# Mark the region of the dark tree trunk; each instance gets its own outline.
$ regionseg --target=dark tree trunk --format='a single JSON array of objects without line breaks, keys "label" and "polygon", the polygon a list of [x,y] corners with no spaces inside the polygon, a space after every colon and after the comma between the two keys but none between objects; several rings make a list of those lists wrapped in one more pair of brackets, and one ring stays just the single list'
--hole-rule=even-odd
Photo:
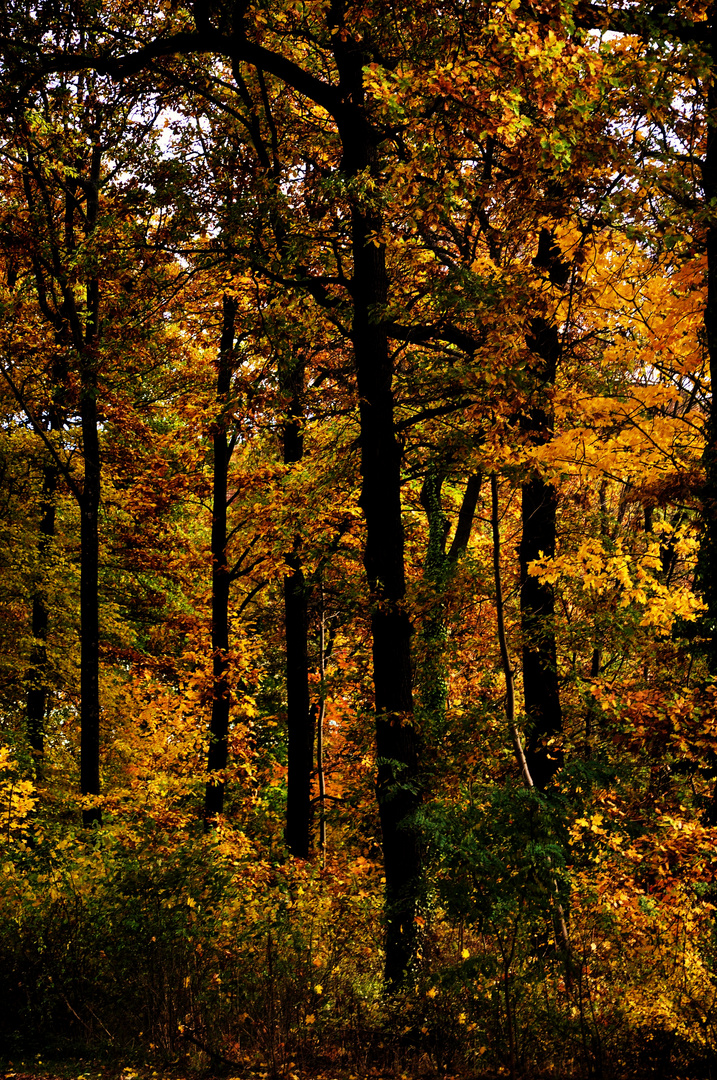
[{"label": "dark tree trunk", "polygon": [[447,636],[444,607],[444,594],[450,575],[446,550],[449,522],[442,505],[442,487],[444,478],[436,464],[430,463],[421,490],[421,500],[428,522],[428,542],[423,567],[423,576],[429,591],[428,608],[425,612],[420,630],[418,656],[415,679],[417,695],[422,716],[422,728],[426,742],[434,745],[438,743],[445,731],[447,699],[447,684],[444,655]]},{"label": "dark tree trunk", "polygon": [[413,818],[421,801],[418,783],[419,741],[413,718],[410,621],[405,604],[404,540],[400,495],[400,452],[394,428],[391,363],[386,338],[374,312],[386,301],[385,251],[367,239],[379,224],[355,209],[353,214],[354,282],[355,308],[353,334],[360,400],[362,505],[366,523],[366,544],[364,560],[372,601],[371,621],[376,721],[377,795],[382,831],[386,884],[386,978],[389,985],[400,984],[414,956],[416,943],[415,918],[421,883],[421,856],[418,833]]},{"label": "dark tree trunk", "polygon": [[[710,31],[708,42],[710,61],[706,108],[707,134],[705,155],[702,166],[702,175],[705,205],[709,208],[706,231],[707,277],[707,296],[704,316],[709,372],[714,394],[714,382],[717,371],[717,214],[714,208],[717,197],[717,6],[713,3],[707,8],[707,19]],[[712,396],[705,426],[706,441],[703,456],[705,478],[702,495],[703,511],[703,528],[698,563],[698,584],[707,609],[700,623],[700,634],[705,643],[707,666],[711,678],[717,678],[717,410]],[[712,796],[704,810],[702,820],[705,825],[714,826],[717,822],[717,782]],[[709,764],[712,779],[717,772],[717,764],[713,757]]]},{"label": "dark tree trunk", "polygon": [[[98,520],[101,486],[101,467],[98,422],[98,406],[99,280],[93,277],[87,285],[87,315],[84,345],[80,352],[81,378],[80,406],[84,465],[83,491],[80,502],[81,534],[80,611],[81,627],[81,753],[80,757],[81,791],[82,796],[100,796],[99,615],[99,525]],[[92,233],[98,217],[101,150],[95,145],[92,154],[91,173],[87,188],[87,232]],[[101,811],[96,805],[83,808],[83,824],[101,823]]]},{"label": "dark tree trunk", "polygon": [[[308,645],[308,594],[300,556],[295,543],[294,549],[286,558],[292,572],[284,577],[288,745],[287,811],[285,837],[290,854],[307,859],[311,846],[311,784],[315,730],[315,715],[310,703]],[[284,463],[289,465],[300,461],[303,455],[302,406],[305,364],[300,356],[292,356],[287,364],[281,363],[279,372],[281,389],[289,399],[287,416],[283,426],[283,449]]]},{"label": "dark tree trunk", "polygon": [[[557,492],[554,486],[536,472],[522,487],[522,536],[519,551],[522,640],[523,683],[527,729],[526,761],[535,787],[545,789],[560,765],[560,756],[549,742],[563,730],[556,655],[554,590],[551,584],[542,582],[528,570],[531,561],[555,556]],[[546,389],[554,384],[560,346],[557,328],[539,317],[532,320],[528,346],[542,362],[533,366],[535,380],[534,401],[521,417],[521,429],[533,445],[548,441],[554,431],[551,405],[544,399]]]},{"label": "dark tree trunk", "polygon": [[285,633],[286,650],[288,746],[287,811],[285,837],[288,849],[296,857],[307,858],[311,847],[311,780],[313,769],[313,757],[315,722],[314,713],[311,708],[308,678],[308,655],[307,642],[308,628],[307,589],[300,558],[295,552],[286,558],[293,572],[284,578]]},{"label": "dark tree trunk", "polygon": [[[310,704],[308,646],[308,593],[297,540],[285,560],[292,571],[285,576],[283,584],[285,617],[288,753],[287,798],[285,838],[289,852],[296,857],[307,858],[310,852],[312,815],[311,788],[316,715]],[[298,353],[287,358],[280,354],[278,365],[279,386],[288,406],[283,429],[283,461],[288,465],[300,461],[303,455],[303,437],[302,432],[305,359]],[[272,138],[265,142],[260,120],[248,89],[237,66],[234,71],[236,86],[248,112],[247,128],[265,176],[270,179],[276,195],[281,193],[282,165],[276,141],[276,132],[268,98],[265,93],[262,104]],[[279,198],[269,214],[278,251],[286,256],[291,229],[277,208],[284,198]]]},{"label": "dark tree trunk", "polygon": [[[99,537],[98,520],[101,474],[96,393],[97,383],[93,358],[88,350],[83,357],[81,413],[84,465],[84,483],[80,507],[81,531],[80,612],[81,630],[81,753],[80,757],[81,791],[82,796],[98,796],[100,792],[99,756],[100,752],[99,657],[99,609],[98,596],[99,574]],[[102,821],[100,808],[90,806],[83,809],[83,823],[87,825]]]},{"label": "dark tree trunk", "polygon": [[206,788],[204,817],[206,830],[210,821],[223,811],[226,782],[225,774],[228,758],[228,740],[231,697],[229,682],[229,609],[230,575],[227,556],[227,492],[228,470],[231,453],[227,430],[226,411],[230,395],[237,301],[225,293],[223,298],[222,329],[217,367],[217,398],[218,412],[213,435],[213,491],[211,545],[212,567],[212,647],[213,669],[212,704],[208,758],[209,779]]},{"label": "dark tree trunk", "polygon": [[[401,455],[395,429],[392,385],[393,364],[383,320],[388,290],[385,247],[381,241],[382,219],[369,194],[355,196],[352,207],[353,301],[352,337],[359,398],[362,485],[360,501],[366,524],[365,568],[370,592],[375,709],[377,773],[376,790],[381,825],[386,884],[385,980],[390,988],[398,986],[405,978],[415,955],[417,942],[415,918],[422,887],[422,853],[415,815],[421,801],[419,774],[420,741],[414,724],[411,658],[411,625],[405,602],[404,539],[401,505]],[[334,38],[335,57],[348,104],[339,127],[344,152],[343,167],[349,177],[377,169],[375,138],[365,116],[362,71],[366,59],[360,45],[336,27]]]},{"label": "dark tree trunk", "polygon": [[445,551],[450,525],[442,504],[443,475],[433,463],[427,470],[421,494],[421,501],[427,517],[429,530],[427,550],[424,562],[424,577],[431,592],[430,610],[426,612],[420,634],[422,659],[416,674],[416,683],[425,729],[429,733],[433,746],[438,746],[445,732],[448,689],[445,659],[445,649],[447,638],[444,597],[468,543],[481,486],[481,475],[472,475],[467,482],[450,551]]},{"label": "dark tree trunk", "polygon": [[34,757],[36,772],[41,772],[44,754],[45,720],[48,696],[47,673],[47,650],[46,646],[48,625],[47,599],[44,585],[46,574],[46,563],[51,542],[55,534],[55,521],[56,515],[55,498],[58,476],[57,466],[51,461],[43,466],[43,483],[41,507],[40,535],[38,546],[39,580],[34,594],[31,625],[33,642],[27,679],[27,728],[29,745]]},{"label": "dark tree trunk", "polygon": [[[707,139],[702,171],[705,203],[709,210],[706,233],[707,273],[707,297],[704,318],[710,377],[714,380],[717,369],[717,219],[714,207],[717,196],[717,7],[712,3],[707,11],[710,30],[709,47],[711,66],[707,96]],[[712,676],[717,678],[717,411],[712,400],[706,424],[706,443],[703,458],[705,477],[703,492],[703,530],[698,568],[699,584],[708,609],[700,627],[706,640],[708,668]],[[717,807],[717,790],[714,803]],[[713,813],[717,821],[717,809]]]}]

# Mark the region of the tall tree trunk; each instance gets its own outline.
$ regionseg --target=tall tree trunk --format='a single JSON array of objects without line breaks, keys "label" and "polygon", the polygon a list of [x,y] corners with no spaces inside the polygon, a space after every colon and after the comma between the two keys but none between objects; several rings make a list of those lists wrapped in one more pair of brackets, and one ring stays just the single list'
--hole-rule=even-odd
[{"label": "tall tree trunk", "polygon": [[[298,548],[297,543],[287,559],[291,572],[284,577],[285,634],[286,650],[288,747],[287,810],[285,836],[288,849],[296,857],[307,858],[311,847],[311,789],[315,728],[315,712],[311,709],[309,683],[308,638],[308,593]],[[300,461],[303,455],[303,394],[305,365],[301,354],[290,356],[287,363],[280,362],[280,385],[288,400],[287,416],[283,426],[283,455],[285,464],[290,465]]]},{"label": "tall tree trunk", "polygon": [[[87,285],[87,315],[84,346],[80,352],[81,378],[80,407],[84,466],[83,489],[80,502],[81,534],[80,610],[81,629],[81,734],[80,775],[82,796],[100,796],[99,615],[99,527],[98,520],[101,486],[101,467],[98,422],[98,407],[99,281],[95,276]],[[92,233],[98,216],[101,149],[95,145],[92,154],[91,173],[87,188],[87,232]],[[83,808],[83,824],[101,823],[101,810],[96,805]]]},{"label": "tall tree trunk", "polygon": [[[98,796],[100,792],[99,758],[100,751],[99,658],[99,609],[98,596],[99,574],[99,538],[98,519],[101,469],[100,462],[96,394],[96,373],[91,358],[86,355],[83,359],[81,413],[84,465],[84,483],[80,507],[81,527],[80,613],[81,631],[81,747],[80,759],[81,791],[82,796]],[[101,821],[101,810],[97,807],[90,806],[83,809],[83,823],[89,825]]]},{"label": "tall tree trunk", "polygon": [[[707,94],[707,131],[706,150],[702,170],[705,204],[709,208],[706,233],[707,272],[707,295],[704,319],[710,376],[713,381],[717,372],[717,213],[714,208],[717,197],[717,5],[711,4],[707,11],[710,33],[708,47],[711,61]],[[705,478],[703,493],[703,531],[698,568],[699,583],[707,608],[702,628],[707,644],[707,658],[709,670],[713,677],[717,677],[717,411],[713,399],[706,423],[706,441],[703,459]],[[717,809],[712,812],[717,821]],[[717,788],[714,802],[717,807]]]},{"label": "tall tree trunk", "polygon": [[227,494],[228,468],[231,454],[228,438],[226,412],[230,395],[237,303],[233,297],[223,294],[222,331],[217,366],[216,394],[218,411],[213,434],[213,489],[211,546],[212,568],[212,646],[213,668],[212,703],[208,757],[209,779],[206,786],[204,818],[206,831],[211,820],[223,812],[226,781],[224,773],[228,759],[228,739],[231,698],[229,682],[229,606],[230,574],[227,556]]},{"label": "tall tree trunk", "polygon": [[[297,540],[285,558],[290,569],[283,582],[285,621],[288,749],[287,800],[285,839],[289,851],[294,857],[307,858],[310,852],[312,815],[311,788],[316,711],[310,704],[308,645],[308,593]],[[234,77],[239,94],[247,110],[247,128],[263,171],[278,198],[268,211],[278,251],[284,256],[290,252],[291,227],[277,207],[282,203],[282,165],[276,140],[276,130],[261,70],[259,76],[263,94],[263,108],[270,135],[268,142],[264,139],[259,115],[239,68],[234,66]],[[279,386],[288,406],[282,432],[284,464],[289,465],[300,461],[303,455],[303,436],[302,431],[305,358],[298,353],[279,353],[278,368]]]},{"label": "tall tree trunk", "polygon": [[33,638],[29,669],[26,677],[27,691],[27,728],[29,745],[34,757],[36,773],[41,773],[44,754],[45,720],[48,696],[47,673],[47,646],[48,612],[45,585],[47,559],[51,542],[55,534],[55,521],[56,515],[55,498],[58,476],[57,465],[51,461],[43,465],[43,482],[41,508],[40,535],[38,545],[39,578],[33,597],[31,629]]},{"label": "tall tree trunk", "polygon": [[319,825],[319,848],[321,855],[321,866],[325,868],[326,850],[326,815],[325,811],[326,795],[326,780],[324,764],[324,725],[326,709],[326,618],[324,600],[323,583],[320,588],[319,635],[319,706],[314,710],[316,726],[316,760],[318,787]]},{"label": "tall tree trunk", "polygon": [[385,333],[376,314],[386,303],[385,249],[368,239],[380,228],[380,222],[355,207],[353,211],[354,297],[353,339],[360,401],[362,506],[366,522],[366,542],[364,561],[372,602],[371,624],[376,721],[377,795],[381,823],[386,882],[386,981],[391,986],[401,982],[413,958],[416,945],[415,916],[421,886],[422,862],[417,828],[412,820],[420,803],[418,772],[420,745],[413,718],[411,655],[411,626],[405,603],[404,539],[400,494],[400,451],[394,428],[391,362]]},{"label": "tall tree trunk", "polygon": [[[551,740],[563,730],[557,667],[554,590],[552,585],[529,573],[529,563],[539,558],[552,558],[555,553],[557,495],[555,487],[536,472],[523,484],[521,505],[522,535],[519,549],[523,684],[527,729],[526,761],[535,786],[544,790],[561,764],[560,754],[551,745]],[[529,347],[541,362],[532,366],[535,378],[534,401],[521,417],[521,429],[533,445],[548,442],[553,432],[552,406],[545,399],[545,391],[554,385],[560,346],[558,329],[539,316],[531,321],[531,333],[526,339]]]},{"label": "tall tree trunk", "polygon": [[[353,302],[352,336],[359,400],[362,483],[360,501],[366,524],[364,562],[370,594],[377,769],[376,790],[381,825],[386,887],[385,979],[391,989],[402,983],[414,958],[417,944],[415,918],[422,887],[422,853],[415,815],[421,801],[419,774],[420,740],[414,723],[411,657],[411,625],[405,602],[404,535],[401,505],[401,454],[394,423],[393,364],[383,320],[388,290],[385,246],[380,240],[383,220],[368,195],[355,195],[351,211],[353,270],[352,294]],[[336,61],[351,104],[340,128],[344,152],[343,167],[349,177],[377,169],[375,139],[365,117],[362,70],[365,58],[359,43],[341,34],[339,26],[334,36]]]},{"label": "tall tree trunk", "polygon": [[530,562],[541,557],[552,558],[555,552],[556,495],[554,486],[535,476],[522,490],[522,535],[519,552],[520,561],[523,685],[528,731],[526,754],[530,771],[536,787],[542,789],[549,783],[560,763],[558,753],[548,744],[562,729],[562,717],[558,682],[554,614],[554,588],[528,572]]},{"label": "tall tree trunk", "polygon": [[[706,11],[709,28],[708,48],[710,60],[706,108],[707,137],[705,155],[702,165],[702,175],[705,205],[708,209],[706,236],[707,272],[707,293],[704,320],[709,372],[714,394],[714,382],[717,371],[717,213],[715,209],[717,197],[717,4],[711,3]],[[706,644],[706,657],[709,674],[717,679],[717,413],[713,395],[705,426],[706,439],[703,460],[705,479],[703,489],[703,528],[698,563],[698,582],[707,610],[701,621],[700,630]],[[717,781],[712,796],[702,815],[703,824],[712,826],[717,824]],[[717,763],[710,761],[710,772],[713,780],[717,771]]]}]

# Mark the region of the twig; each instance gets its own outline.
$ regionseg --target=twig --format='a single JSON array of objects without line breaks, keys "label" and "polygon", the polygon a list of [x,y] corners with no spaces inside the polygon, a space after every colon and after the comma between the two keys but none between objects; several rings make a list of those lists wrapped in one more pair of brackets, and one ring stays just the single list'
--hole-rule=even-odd
[{"label": "twig", "polygon": [[525,756],[519,731],[515,721],[515,696],[513,672],[508,651],[505,627],[501,572],[500,567],[500,547],[497,482],[495,471],[490,477],[491,489],[491,516],[493,547],[493,562],[496,597],[496,605],[498,637],[506,688],[506,713],[516,756],[526,788],[532,789],[534,785]]},{"label": "twig", "polygon": [[206,1044],[194,1034],[182,1029],[181,1034],[183,1039],[190,1042],[204,1052],[209,1055],[213,1062],[219,1062],[237,1068],[242,1068],[241,1063],[226,1057]]}]

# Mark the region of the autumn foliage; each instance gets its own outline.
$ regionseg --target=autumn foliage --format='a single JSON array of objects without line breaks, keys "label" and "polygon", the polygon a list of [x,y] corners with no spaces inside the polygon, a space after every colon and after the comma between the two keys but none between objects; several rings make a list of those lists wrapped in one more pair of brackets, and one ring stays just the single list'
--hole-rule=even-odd
[{"label": "autumn foliage", "polygon": [[0,1048],[9,1057],[131,1051],[185,1069],[314,1076],[711,1077],[717,1060],[717,427],[709,380],[717,355],[717,8],[705,4],[477,3],[140,3],[5,4],[0,11],[0,560]]}]

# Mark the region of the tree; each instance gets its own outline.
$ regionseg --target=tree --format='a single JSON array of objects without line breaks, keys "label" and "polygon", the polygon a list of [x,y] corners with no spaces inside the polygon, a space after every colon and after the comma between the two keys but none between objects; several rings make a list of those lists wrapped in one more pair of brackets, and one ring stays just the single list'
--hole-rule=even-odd
[{"label": "tree", "polygon": [[[87,826],[100,821],[100,566],[101,441],[113,395],[107,391],[118,370],[118,358],[128,346],[128,331],[137,337],[137,323],[125,300],[134,288],[133,273],[141,275],[147,266],[137,262],[136,234],[122,235],[128,206],[138,209],[132,192],[123,192],[118,176],[132,138],[133,152],[149,127],[133,93],[108,100],[105,82],[95,75],[43,84],[10,112],[5,131],[5,163],[14,184],[19,213],[8,237],[17,262],[15,290],[25,307],[18,333],[6,342],[2,376],[42,446],[45,457],[40,548],[44,550],[54,528],[53,495],[60,477],[77,502],[80,518],[80,791],[86,799],[82,817]],[[33,601],[33,630],[36,642],[28,676],[28,710],[32,746],[39,752],[46,691],[41,673],[48,616],[40,592]],[[33,361],[40,378],[27,379]],[[140,291],[135,306],[144,312],[145,302]],[[82,476],[76,475],[75,460],[81,458]]]},{"label": "tree", "polygon": [[[138,691],[156,788],[182,771],[182,793],[163,813],[177,823],[199,811],[198,785],[205,795],[205,821],[225,810],[223,786],[234,766],[247,770],[242,794],[197,850],[234,881],[230,860],[252,862],[276,902],[265,922],[239,921],[242,942],[260,940],[275,1019],[276,927],[301,901],[313,867],[280,857],[284,659],[289,707],[288,842],[295,855],[309,853],[311,807],[309,585],[331,575],[343,516],[351,517],[353,459],[357,459],[365,541],[363,583],[343,598],[342,715],[334,714],[336,741],[353,739],[353,774],[339,798],[361,809],[345,832],[334,866],[371,864],[376,823],[365,803],[367,776],[375,780],[385,867],[386,977],[389,987],[420,981],[419,940],[429,883],[450,917],[436,916],[423,953],[437,983],[450,968],[466,988],[454,1027],[469,1010],[484,1025],[491,1009],[482,978],[497,980],[514,1072],[524,1051],[517,985],[537,1017],[539,992],[589,1055],[605,1026],[600,1001],[616,983],[592,981],[587,946],[561,990],[548,942],[559,898],[577,890],[571,921],[589,942],[632,948],[601,908],[609,878],[592,858],[629,877],[630,927],[653,913],[657,877],[670,881],[660,898],[681,926],[689,906],[650,838],[668,819],[694,825],[710,728],[698,738],[686,718],[698,712],[684,649],[669,639],[676,617],[691,619],[698,608],[689,580],[694,567],[693,494],[688,494],[707,398],[694,365],[696,276],[676,257],[674,220],[664,221],[675,173],[644,168],[638,144],[672,151],[658,118],[638,102],[648,94],[674,102],[689,83],[665,68],[656,12],[448,5],[397,13],[338,4],[166,10],[154,22],[130,6],[93,49],[45,40],[42,57],[4,41],[27,86],[60,83],[63,71],[100,71],[152,97],[159,85],[176,95],[194,127],[184,129],[182,152],[214,154],[233,181],[222,189],[208,169],[190,178],[208,213],[205,233],[180,187],[164,190],[171,207],[181,207],[192,227],[160,234],[180,278],[189,263],[197,287],[162,305],[162,320],[182,319],[206,396],[172,421],[200,460],[212,437],[212,537],[205,516],[180,508],[199,550],[209,542],[212,557],[212,650],[199,560],[189,570],[192,647],[166,648],[164,686]],[[517,789],[501,698],[513,687],[507,638],[520,626],[527,736],[526,773],[556,798]],[[230,582],[245,558],[261,560],[263,581],[234,598],[233,631],[258,674],[230,648]],[[89,417],[93,352],[83,368],[84,336],[73,345],[68,379]],[[511,495],[504,500],[505,551],[520,536],[518,558],[503,558],[500,590],[490,585],[492,552],[497,562],[499,476]],[[108,369],[98,368],[94,430],[108,454]],[[490,546],[485,520],[476,520],[478,473],[490,473],[495,497]],[[34,425],[69,485],[69,434],[59,453],[47,424]],[[604,45],[583,30],[604,21],[640,34]],[[235,393],[241,356],[263,368],[251,385],[252,401]],[[210,708],[209,786],[193,739]],[[317,447],[352,461],[308,480]],[[357,718],[373,694],[374,745],[361,740]],[[82,334],[97,323],[87,296],[76,311]],[[288,921],[304,963],[316,946]],[[156,764],[160,747],[186,756],[171,769]],[[641,141],[631,127],[654,115],[654,132]],[[102,215],[82,242],[100,243]],[[242,682],[255,688],[256,725]],[[689,866],[703,876],[705,862],[693,849]],[[654,241],[645,223],[656,218],[663,233]],[[448,515],[456,508],[456,532],[449,547]],[[500,661],[494,624],[505,621]]]}]

